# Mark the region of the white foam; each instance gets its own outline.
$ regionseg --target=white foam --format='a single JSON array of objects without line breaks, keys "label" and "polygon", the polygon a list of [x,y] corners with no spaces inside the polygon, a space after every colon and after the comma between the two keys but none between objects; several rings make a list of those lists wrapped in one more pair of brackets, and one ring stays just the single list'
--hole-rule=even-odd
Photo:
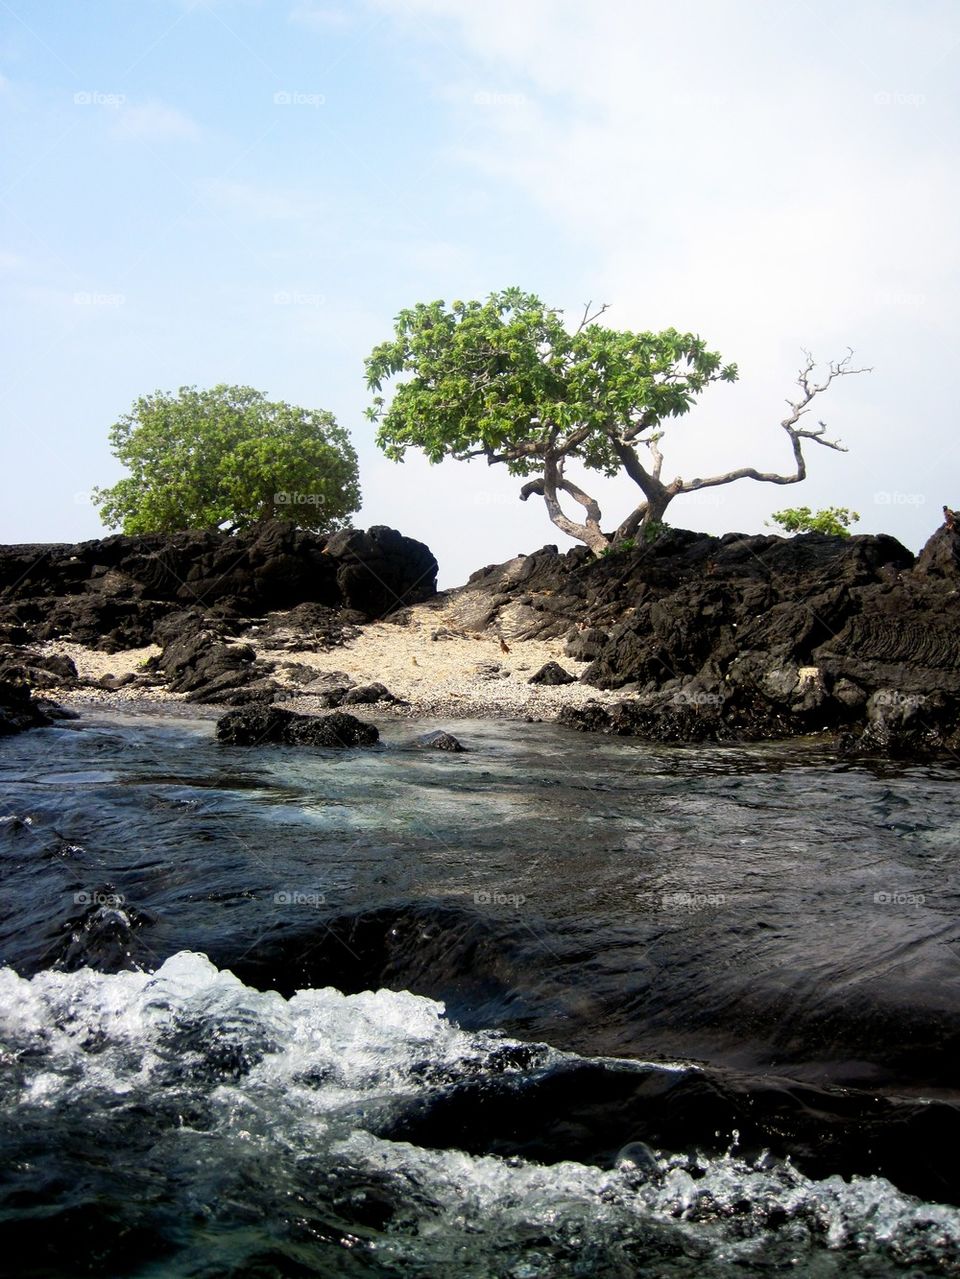
[{"label": "white foam", "polygon": [[[659,1175],[644,1179],[628,1164],[610,1171],[566,1161],[550,1166],[448,1150],[427,1150],[373,1136],[370,1117],[406,1105],[418,1091],[449,1087],[451,1080],[504,1067],[503,1048],[520,1045],[494,1032],[465,1032],[446,1018],[442,1003],[408,993],[382,990],[346,996],[333,988],[304,990],[290,998],[251,989],[201,955],[181,952],[153,973],[44,972],[29,980],[0,969],[0,1043],[6,1063],[19,1060],[23,1084],[8,1104],[23,1107],[25,1124],[31,1107],[98,1106],[98,1099],[134,1096],[152,1105],[165,1092],[202,1099],[226,1159],[232,1142],[258,1142],[265,1148],[331,1158],[372,1176],[385,1174],[409,1187],[411,1202],[425,1207],[419,1247],[430,1230],[509,1233],[533,1227],[619,1234],[637,1227],[677,1230],[731,1253],[750,1254],[785,1220],[813,1246],[871,1251],[880,1245],[911,1265],[960,1254],[960,1211],[913,1200],[879,1177],[811,1181],[787,1164],[754,1165],[729,1154],[718,1158],[659,1157]],[[527,1072],[570,1058],[551,1049],[534,1047]],[[397,1238],[387,1245],[399,1254],[410,1243]]]}]

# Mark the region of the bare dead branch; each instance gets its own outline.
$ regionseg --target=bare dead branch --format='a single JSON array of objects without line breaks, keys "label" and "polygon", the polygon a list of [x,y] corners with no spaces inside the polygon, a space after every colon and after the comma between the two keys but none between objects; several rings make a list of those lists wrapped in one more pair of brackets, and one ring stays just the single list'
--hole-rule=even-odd
[{"label": "bare dead branch", "polygon": [[602,316],[609,308],[609,304],[603,303],[597,311],[592,314],[588,313],[593,301],[588,301],[584,306],[584,312],[579,324],[574,332],[575,335],[580,333],[587,325]]}]

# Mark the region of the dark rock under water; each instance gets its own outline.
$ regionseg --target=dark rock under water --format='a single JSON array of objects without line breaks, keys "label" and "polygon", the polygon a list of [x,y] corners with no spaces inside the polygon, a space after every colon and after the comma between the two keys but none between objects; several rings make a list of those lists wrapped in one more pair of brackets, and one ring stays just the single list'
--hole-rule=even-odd
[{"label": "dark rock under water", "polygon": [[0,741],[0,867],[4,889],[0,929],[0,1240],[24,1276],[76,1273],[203,1275],[551,1276],[957,1275],[960,1252],[957,1062],[960,1034],[960,937],[955,869],[960,813],[955,765],[844,762],[811,741],[747,747],[671,748],[535,725],[472,722],[468,760],[420,749],[407,726],[389,725],[376,752],[235,748],[215,741],[212,721],[97,711],[81,723]]}]

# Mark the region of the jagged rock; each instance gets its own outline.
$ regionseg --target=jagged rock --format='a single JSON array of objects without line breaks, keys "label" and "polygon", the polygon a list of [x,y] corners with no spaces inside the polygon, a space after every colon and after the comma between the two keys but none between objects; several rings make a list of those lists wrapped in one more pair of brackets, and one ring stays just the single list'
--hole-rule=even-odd
[{"label": "jagged rock", "polygon": [[336,563],[336,582],[344,603],[370,617],[382,617],[430,597],[436,590],[437,562],[427,546],[384,526],[375,526],[366,531],[348,530],[335,534],[326,542],[326,554]]},{"label": "jagged rock", "polygon": [[466,752],[467,748],[462,745],[457,738],[445,731],[437,730],[419,736],[416,740],[416,745],[422,748],[432,749],[450,752]]},{"label": "jagged rock", "polygon": [[77,669],[72,659],[65,655],[50,653],[41,653],[29,648],[5,646],[0,654],[0,679],[22,684],[33,690],[75,687],[78,681]]},{"label": "jagged rock", "polygon": [[52,722],[51,717],[32,699],[29,688],[25,685],[4,679],[0,681],[0,736],[7,736],[30,728],[46,726]]},{"label": "jagged rock", "polygon": [[595,661],[606,645],[609,639],[609,632],[595,627],[587,627],[582,629],[576,628],[568,634],[564,648],[565,655],[576,660],[591,662]]},{"label": "jagged rock", "polygon": [[243,705],[252,702],[268,701],[285,694],[281,684],[266,678],[274,671],[274,664],[257,659],[254,649],[248,644],[227,642],[226,637],[240,628],[236,618],[205,618],[194,609],[166,619],[158,631],[158,637],[165,646],[153,665],[165,676],[169,690],[186,694],[188,701],[205,704]]},{"label": "jagged rock", "polygon": [[[668,530],[655,543],[597,559],[578,549],[561,556],[552,548],[478,571],[460,591],[451,593],[445,609],[457,624],[472,624],[493,639],[509,618],[510,633],[564,635],[567,655],[591,662],[580,678],[587,684],[631,694],[619,708],[596,706],[562,711],[563,722],[607,732],[635,733],[658,740],[737,740],[822,731],[849,733],[866,724],[873,741],[901,741],[921,729],[867,720],[867,700],[877,692],[960,698],[960,532],[944,526],[930,540],[918,559],[888,536],[750,536],[732,533],[720,538],[684,530]],[[952,741],[950,716],[927,728],[924,740]]]},{"label": "jagged rock", "polygon": [[955,527],[944,527],[937,530],[926,543],[918,556],[915,571],[918,575],[939,578],[960,585],[960,531]]},{"label": "jagged rock", "polygon": [[529,678],[528,683],[536,685],[543,685],[554,686],[575,683],[577,678],[565,670],[557,663],[553,661],[549,661],[540,668],[534,675]]},{"label": "jagged rock", "polygon": [[227,745],[248,745],[281,744],[324,747],[348,747],[372,745],[379,740],[378,729],[343,712],[321,717],[303,716],[274,705],[255,705],[231,711],[217,721],[216,732],[217,740]]},{"label": "jagged rock", "polygon": [[437,565],[428,547],[391,529],[350,530],[330,538],[300,529],[285,521],[270,521],[235,535],[210,530],[136,536],[119,535],[75,545],[28,545],[0,547],[0,634],[17,643],[26,636],[36,642],[63,636],[108,652],[146,645],[159,635],[158,626],[170,614],[197,607],[209,618],[218,608],[248,618],[306,604],[331,610],[351,610],[361,622],[429,597],[435,590]]}]

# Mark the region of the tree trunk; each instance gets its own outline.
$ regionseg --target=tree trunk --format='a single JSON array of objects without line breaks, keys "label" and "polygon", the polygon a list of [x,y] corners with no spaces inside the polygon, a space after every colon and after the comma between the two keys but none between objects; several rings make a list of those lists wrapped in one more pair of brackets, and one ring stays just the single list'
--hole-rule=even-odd
[{"label": "tree trunk", "polygon": [[[563,475],[564,458],[547,455],[544,461],[544,475],[523,485],[520,496],[523,501],[535,493],[543,497],[549,518],[560,530],[576,540],[583,541],[598,557],[610,544],[610,538],[600,529],[601,511],[596,501]],[[586,517],[583,523],[578,523],[567,516],[560,505],[557,490],[565,492],[584,507]]]}]

